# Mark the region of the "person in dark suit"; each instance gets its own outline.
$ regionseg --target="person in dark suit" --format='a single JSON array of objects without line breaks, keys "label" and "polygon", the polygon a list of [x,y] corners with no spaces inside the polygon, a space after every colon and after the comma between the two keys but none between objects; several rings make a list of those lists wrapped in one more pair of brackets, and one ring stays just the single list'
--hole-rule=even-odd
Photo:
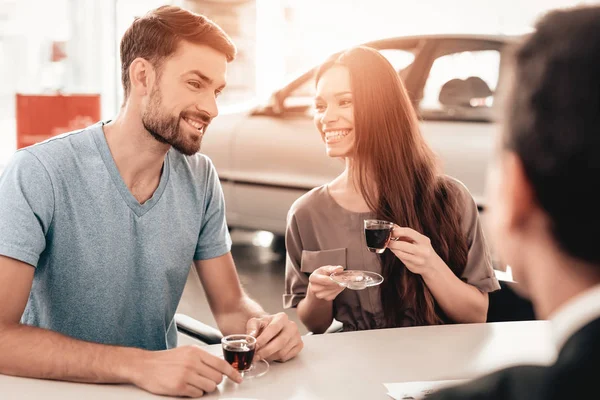
[{"label": "person in dark suit", "polygon": [[581,7],[548,13],[537,25],[536,29],[515,52],[512,73],[512,83],[506,106],[505,125],[490,178],[491,230],[500,256],[512,267],[515,278],[532,301],[538,319],[549,319],[559,355],[553,365],[547,366],[518,366],[504,369],[456,387],[441,390],[427,398],[438,400],[469,399],[569,399],[598,398],[598,371],[600,367],[600,208],[596,195],[600,185],[600,7]]}]

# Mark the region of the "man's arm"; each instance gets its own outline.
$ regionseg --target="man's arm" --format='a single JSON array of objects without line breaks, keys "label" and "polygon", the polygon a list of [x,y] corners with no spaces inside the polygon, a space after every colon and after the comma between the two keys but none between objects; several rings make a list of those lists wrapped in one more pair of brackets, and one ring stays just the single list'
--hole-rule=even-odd
[{"label": "man's arm", "polygon": [[171,350],[153,352],[135,348],[119,347],[80,341],[52,331],[20,324],[20,319],[26,305],[31,288],[35,269],[31,265],[0,255],[0,309],[0,373],[15,376],[93,383],[132,383],[150,392],[163,395],[198,397],[207,392],[213,392],[224,374],[241,383],[241,376],[227,363],[196,346],[181,347]]},{"label": "man's arm", "polygon": [[208,299],[210,306],[221,332],[226,335],[230,334],[249,333],[257,338],[258,355],[263,358],[271,360],[286,361],[296,356],[304,346],[296,324],[288,319],[287,314],[282,312],[274,315],[269,315],[254,301],[247,296],[241,287],[233,259],[230,252],[224,255],[211,259],[194,261],[195,265]]},{"label": "man's arm", "polygon": [[210,307],[221,332],[225,335],[245,333],[247,321],[254,317],[260,318],[268,315],[258,303],[248,297],[242,288],[239,279],[231,253],[228,253],[222,256],[205,260],[195,260],[194,264],[206,294]]},{"label": "man's arm", "polygon": [[142,350],[101,345],[76,340],[52,331],[20,324],[20,319],[28,300],[35,269],[30,265],[11,258],[0,256],[0,304],[4,305],[0,309],[0,373],[10,375],[83,382],[96,382],[119,383],[127,382],[131,360],[138,358]]}]

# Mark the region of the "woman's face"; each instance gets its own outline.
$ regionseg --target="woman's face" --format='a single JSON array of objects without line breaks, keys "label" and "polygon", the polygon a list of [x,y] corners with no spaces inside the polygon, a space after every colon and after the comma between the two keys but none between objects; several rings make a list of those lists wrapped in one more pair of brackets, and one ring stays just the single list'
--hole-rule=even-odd
[{"label": "woman's face", "polygon": [[355,141],[353,96],[351,90],[349,70],[345,67],[337,65],[330,68],[322,75],[317,84],[316,90],[314,122],[326,145],[326,151],[329,157],[350,157]]}]

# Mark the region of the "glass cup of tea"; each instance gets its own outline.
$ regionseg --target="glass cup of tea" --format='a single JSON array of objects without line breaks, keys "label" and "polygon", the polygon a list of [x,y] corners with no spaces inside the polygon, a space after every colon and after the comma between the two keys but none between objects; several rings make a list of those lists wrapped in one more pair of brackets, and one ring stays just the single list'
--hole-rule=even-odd
[{"label": "glass cup of tea", "polygon": [[261,376],[267,372],[269,365],[266,360],[262,360],[255,361],[254,358],[256,347],[256,338],[250,335],[242,334],[236,334],[223,337],[221,341],[224,359],[236,369],[240,372],[243,378],[251,378]]},{"label": "glass cup of tea", "polygon": [[364,222],[364,229],[367,247],[369,251],[380,254],[384,252],[392,236],[392,234],[394,223],[385,220],[365,219]]}]

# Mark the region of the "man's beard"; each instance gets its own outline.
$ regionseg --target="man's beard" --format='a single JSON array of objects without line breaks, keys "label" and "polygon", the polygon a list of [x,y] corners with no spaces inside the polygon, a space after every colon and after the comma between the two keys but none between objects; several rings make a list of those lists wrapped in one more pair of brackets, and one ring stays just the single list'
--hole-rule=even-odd
[{"label": "man's beard", "polygon": [[[150,102],[147,108],[142,115],[142,122],[145,128],[151,135],[155,139],[159,142],[171,145],[174,149],[183,154],[189,156],[196,154],[200,150],[202,136],[197,140],[189,138],[185,134],[181,132],[180,123],[183,117],[182,113],[176,117],[165,115],[160,111],[162,106],[160,92],[156,89],[150,94]],[[203,130],[206,131],[207,127],[206,125]],[[204,120],[208,126],[208,121]]]}]

